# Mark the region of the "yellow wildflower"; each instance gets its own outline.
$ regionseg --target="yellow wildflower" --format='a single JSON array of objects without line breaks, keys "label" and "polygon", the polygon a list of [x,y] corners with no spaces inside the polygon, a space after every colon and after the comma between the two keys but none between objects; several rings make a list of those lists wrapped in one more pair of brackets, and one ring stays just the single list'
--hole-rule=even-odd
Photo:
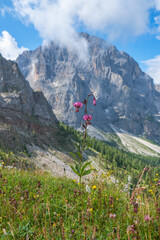
[{"label": "yellow wildflower", "polygon": [[93,209],[92,207],[89,211],[92,213]]},{"label": "yellow wildflower", "polygon": [[95,184],[92,188],[95,190],[96,188]]},{"label": "yellow wildflower", "polygon": [[153,194],[153,190],[151,189],[149,189],[149,191],[152,195]]},{"label": "yellow wildflower", "polygon": [[57,224],[53,223],[53,227],[57,226],[55,225]]}]

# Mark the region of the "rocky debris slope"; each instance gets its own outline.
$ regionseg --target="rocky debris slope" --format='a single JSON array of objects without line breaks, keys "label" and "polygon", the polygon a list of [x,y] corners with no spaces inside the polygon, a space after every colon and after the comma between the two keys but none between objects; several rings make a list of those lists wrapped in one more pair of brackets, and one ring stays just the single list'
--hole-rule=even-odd
[{"label": "rocky debris slope", "polygon": [[[91,36],[85,33],[79,35],[86,40],[88,45],[88,60],[82,61],[72,49],[59,46],[56,43],[52,42],[47,46],[40,47],[33,51],[26,51],[17,58],[17,62],[21,70],[25,77],[30,83],[33,89],[42,91],[49,102],[57,118],[67,124],[77,127],[79,127],[82,119],[82,111],[75,113],[73,107],[73,102],[84,99],[89,92],[94,92],[97,102],[96,111],[93,112],[93,125],[102,130],[108,132],[114,131],[109,125],[112,124],[129,132],[139,135],[144,135],[149,138],[160,142],[160,126],[155,116],[159,111],[158,105],[159,99],[152,80],[146,73],[142,72],[137,63],[127,53],[118,51],[116,47],[95,36]],[[93,108],[90,104],[91,114]]]}]

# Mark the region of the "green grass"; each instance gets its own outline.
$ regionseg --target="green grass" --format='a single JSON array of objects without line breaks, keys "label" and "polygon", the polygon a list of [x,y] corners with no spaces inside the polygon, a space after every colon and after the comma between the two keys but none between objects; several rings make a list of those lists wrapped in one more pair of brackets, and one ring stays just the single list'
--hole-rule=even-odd
[{"label": "green grass", "polygon": [[[131,202],[129,193],[124,191],[124,186],[122,183],[114,184],[108,182],[109,173],[98,178],[96,174],[93,180],[89,182],[90,192],[86,192],[86,184],[84,183],[80,186],[76,181],[65,178],[55,178],[47,173],[39,171],[28,171],[13,169],[8,169],[1,166],[0,175],[0,239],[13,239],[17,240],[36,239],[58,240],[81,239],[91,240],[118,239],[124,240],[133,239],[145,239],[156,240],[160,239],[160,189],[157,185],[159,176],[157,175],[157,179],[150,180],[150,185],[145,189],[140,189],[134,192],[134,197]],[[151,218],[149,222],[145,220],[146,214]],[[110,214],[115,214],[116,216],[112,218]]]}]

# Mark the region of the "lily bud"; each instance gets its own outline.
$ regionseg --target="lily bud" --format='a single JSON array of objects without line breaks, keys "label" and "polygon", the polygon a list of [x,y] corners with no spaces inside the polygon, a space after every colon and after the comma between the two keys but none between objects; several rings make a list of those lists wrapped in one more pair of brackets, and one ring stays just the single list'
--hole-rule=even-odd
[{"label": "lily bud", "polygon": [[96,100],[97,99],[93,98],[93,105],[96,106]]}]

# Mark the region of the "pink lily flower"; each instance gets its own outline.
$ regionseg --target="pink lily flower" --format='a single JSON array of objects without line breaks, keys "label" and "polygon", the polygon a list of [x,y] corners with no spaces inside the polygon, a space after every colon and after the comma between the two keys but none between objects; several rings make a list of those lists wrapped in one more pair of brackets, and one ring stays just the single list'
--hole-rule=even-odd
[{"label": "pink lily flower", "polygon": [[78,102],[72,104],[74,105],[72,106],[76,107],[76,110],[74,111],[79,112],[79,108],[82,108],[83,104],[84,103]]},{"label": "pink lily flower", "polygon": [[90,120],[92,120],[92,116],[90,115],[84,115],[83,119],[87,122],[85,123],[89,125],[91,124]]}]

